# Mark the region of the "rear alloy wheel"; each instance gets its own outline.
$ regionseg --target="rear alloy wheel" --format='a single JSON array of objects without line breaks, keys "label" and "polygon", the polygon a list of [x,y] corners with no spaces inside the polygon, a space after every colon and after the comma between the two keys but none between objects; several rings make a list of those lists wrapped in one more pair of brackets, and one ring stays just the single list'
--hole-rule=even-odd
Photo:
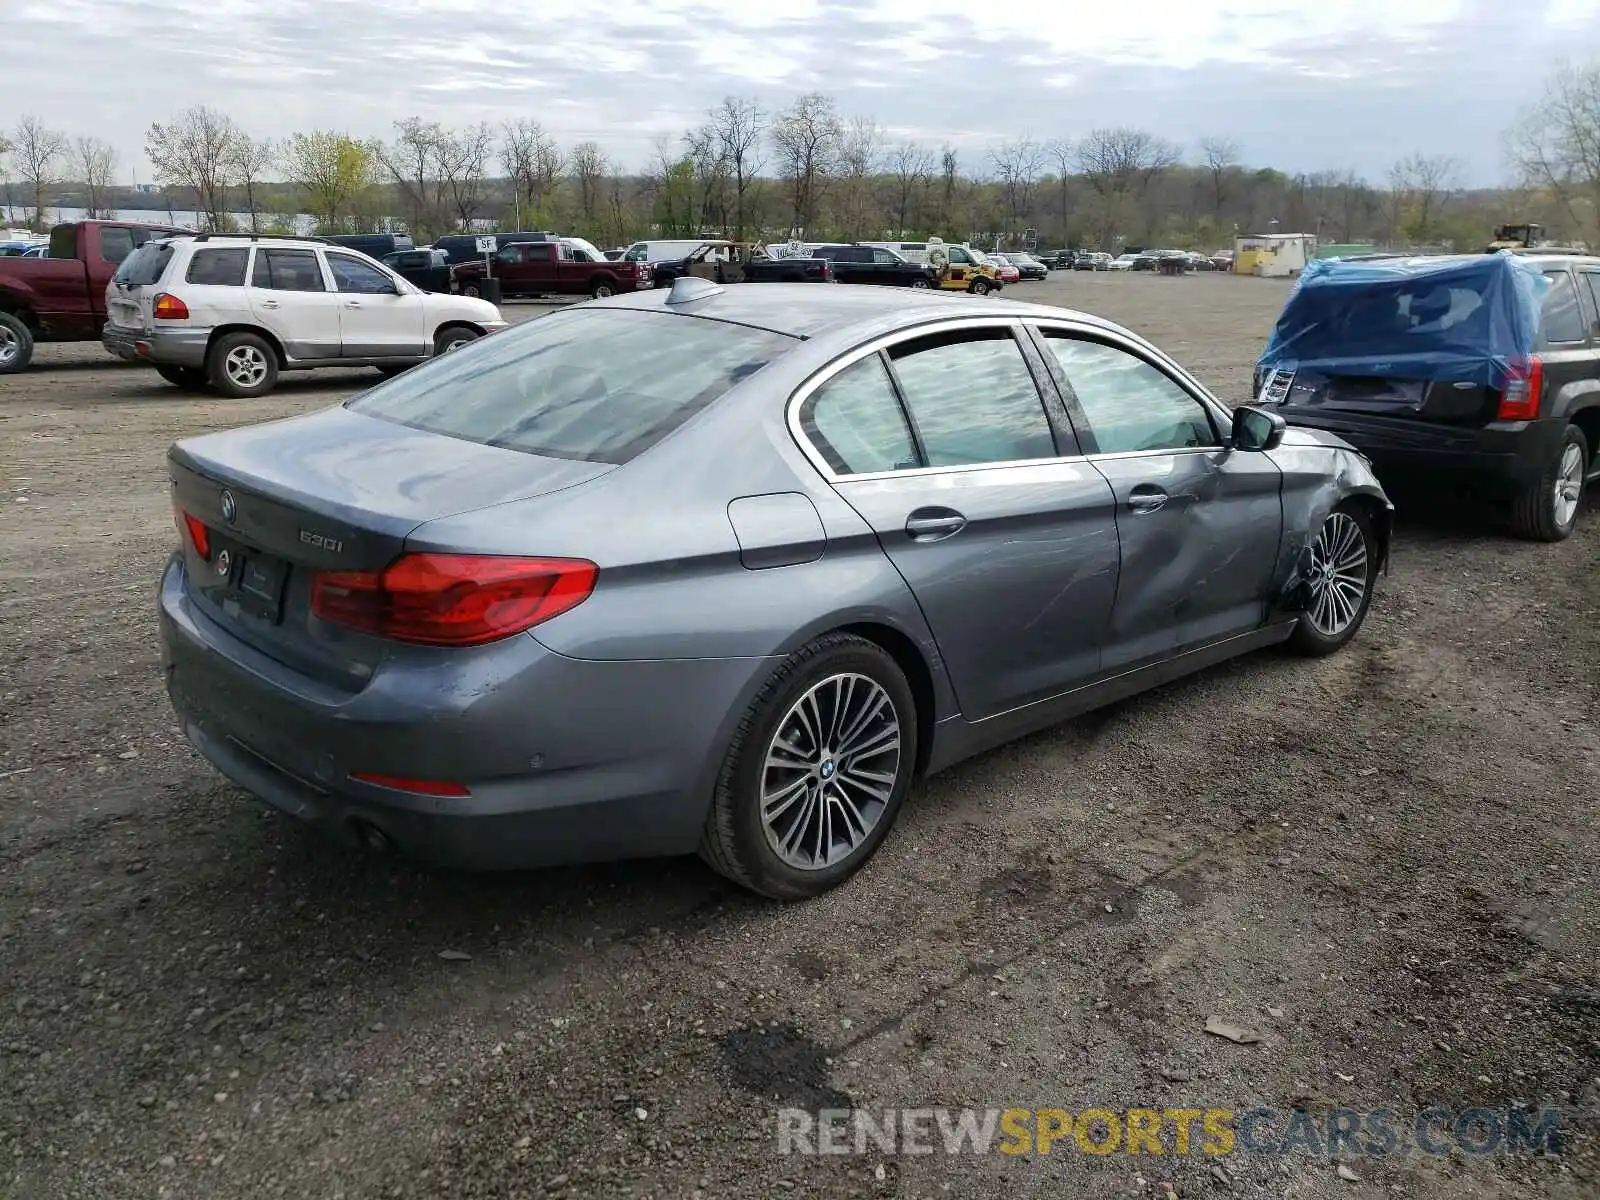
[{"label": "rear alloy wheel", "polygon": [[913,289],[926,290],[930,288],[930,282],[924,278],[916,278],[911,281],[909,286]]},{"label": "rear alloy wheel", "polygon": [[0,375],[17,373],[27,368],[31,360],[34,347],[34,339],[31,331],[21,319],[8,313],[0,312]]},{"label": "rear alloy wheel", "polygon": [[193,367],[172,365],[157,365],[155,369],[158,376],[167,382],[187,391],[203,391],[209,383],[205,369]]},{"label": "rear alloy wheel", "polygon": [[980,278],[972,282],[970,290],[974,294],[980,296],[986,295],[990,290],[990,284],[986,279]]},{"label": "rear alloy wheel", "polygon": [[481,290],[476,284],[468,283],[461,286],[461,294],[466,297],[473,298],[477,298],[481,297]]},{"label": "rear alloy wheel", "polygon": [[276,354],[263,338],[251,333],[240,332],[223,335],[213,343],[207,357],[206,374],[213,387],[227,396],[237,398],[253,398],[270,392],[276,383],[278,368]]},{"label": "rear alloy wheel", "polygon": [[1330,512],[1305,554],[1303,573],[1304,609],[1290,642],[1295,651],[1314,656],[1332,654],[1351,640],[1363,623],[1374,595],[1379,559],[1378,540],[1368,515],[1356,504],[1346,504]]},{"label": "rear alloy wheel", "polygon": [[590,293],[593,299],[601,299],[608,298],[614,295],[615,291],[613,285],[608,282],[596,282],[591,286]]},{"label": "rear alloy wheel", "polygon": [[454,326],[438,332],[435,339],[435,355],[447,354],[459,349],[478,339],[481,335],[475,330],[461,326]]},{"label": "rear alloy wheel", "polygon": [[848,878],[871,857],[887,834],[910,787],[917,751],[916,705],[906,679],[890,655],[874,643],[850,635],[830,633],[797,652],[769,680],[736,731],[717,783],[699,854],[719,873],[761,894],[778,899],[799,899],[821,894]]},{"label": "rear alloy wheel", "polygon": [[1554,542],[1566,539],[1575,528],[1582,502],[1590,450],[1585,434],[1576,426],[1568,426],[1563,438],[1545,471],[1516,498],[1512,511],[1512,523],[1518,535],[1531,540]]}]

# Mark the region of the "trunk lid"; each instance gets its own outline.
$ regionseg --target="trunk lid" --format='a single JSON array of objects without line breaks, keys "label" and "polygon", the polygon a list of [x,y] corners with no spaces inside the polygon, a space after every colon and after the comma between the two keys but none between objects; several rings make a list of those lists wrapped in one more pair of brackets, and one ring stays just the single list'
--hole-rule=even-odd
[{"label": "trunk lid", "polygon": [[1297,415],[1324,414],[1332,417],[1343,414],[1388,417],[1461,426],[1480,426],[1495,419],[1501,392],[1471,380],[1422,380],[1366,375],[1341,375],[1305,368],[1301,370],[1270,369],[1264,373],[1258,396],[1262,403],[1279,407],[1287,420],[1293,421]]},{"label": "trunk lid", "polygon": [[551,492],[594,479],[613,469],[609,464],[544,457],[435,434],[337,408],[313,414],[181,441],[168,452],[175,507],[206,526],[210,554],[202,556],[187,533],[183,535],[189,595],[204,614],[261,652],[323,682],[353,690],[364,685],[390,648],[387,642],[319,621],[310,612],[311,580],[317,570],[379,570],[401,554],[408,534],[427,521]]}]

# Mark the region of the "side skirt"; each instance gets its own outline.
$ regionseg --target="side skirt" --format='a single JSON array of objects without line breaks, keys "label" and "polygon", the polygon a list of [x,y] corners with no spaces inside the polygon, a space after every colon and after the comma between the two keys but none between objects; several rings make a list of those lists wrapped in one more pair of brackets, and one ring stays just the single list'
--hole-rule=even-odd
[{"label": "side skirt", "polygon": [[958,717],[941,724],[924,774],[931,774],[993,748],[1103,706],[1117,702],[1248,653],[1287,641],[1298,622],[1292,617],[1243,634],[1234,635],[1181,652],[1173,657],[1088,683],[1061,694],[973,722]]}]

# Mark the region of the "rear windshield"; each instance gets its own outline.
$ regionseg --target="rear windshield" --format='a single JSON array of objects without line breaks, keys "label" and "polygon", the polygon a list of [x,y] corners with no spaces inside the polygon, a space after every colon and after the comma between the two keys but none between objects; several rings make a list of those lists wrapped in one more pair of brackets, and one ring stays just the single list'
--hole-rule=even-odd
[{"label": "rear windshield", "polygon": [[161,280],[172,257],[173,247],[169,242],[147,242],[122,262],[114,277],[115,281],[131,287],[153,286]]},{"label": "rear windshield", "polygon": [[1401,284],[1385,283],[1363,287],[1311,288],[1297,293],[1281,320],[1293,325],[1295,355],[1306,360],[1373,354],[1388,355],[1433,351],[1441,345],[1470,346],[1489,342],[1492,306],[1485,303],[1483,278],[1442,281],[1420,279]]},{"label": "rear windshield", "polygon": [[631,311],[579,309],[538,319],[408,372],[346,403],[349,410],[451,437],[546,456],[618,464],[632,459],[798,342],[787,335],[678,314]]}]

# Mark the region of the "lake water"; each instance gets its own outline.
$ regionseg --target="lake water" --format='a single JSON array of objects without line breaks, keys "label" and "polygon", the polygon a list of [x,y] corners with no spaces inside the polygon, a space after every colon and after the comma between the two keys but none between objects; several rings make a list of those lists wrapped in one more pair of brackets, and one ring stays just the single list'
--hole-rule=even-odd
[{"label": "lake water", "polygon": [[[169,215],[168,210],[118,209],[115,213],[116,219],[164,225],[176,225],[183,228],[198,228],[201,216],[193,211],[176,210]],[[84,220],[87,212],[80,208],[46,208],[45,212],[52,224],[74,222]],[[0,226],[22,226],[23,208],[16,206],[9,219],[4,208],[0,206]],[[308,215],[300,214],[295,219],[296,231],[302,234],[311,234],[315,228],[315,219]],[[238,228],[249,230],[249,216],[244,213],[231,214]]]}]

